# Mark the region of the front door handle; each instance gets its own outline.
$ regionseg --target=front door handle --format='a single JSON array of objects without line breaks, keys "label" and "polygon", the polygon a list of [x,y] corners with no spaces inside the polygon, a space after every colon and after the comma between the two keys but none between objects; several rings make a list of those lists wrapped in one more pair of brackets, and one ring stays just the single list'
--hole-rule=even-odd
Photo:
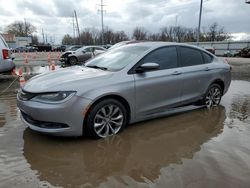
[{"label": "front door handle", "polygon": [[207,67],[203,70],[208,71],[212,70],[208,67]]},{"label": "front door handle", "polygon": [[174,75],[178,75],[183,74],[179,71],[175,71],[171,74]]}]

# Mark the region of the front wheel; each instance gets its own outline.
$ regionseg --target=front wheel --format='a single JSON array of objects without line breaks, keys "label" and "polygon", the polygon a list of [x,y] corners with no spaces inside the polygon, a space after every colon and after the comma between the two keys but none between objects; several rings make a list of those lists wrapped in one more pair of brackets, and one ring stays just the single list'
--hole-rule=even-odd
[{"label": "front wheel", "polygon": [[105,138],[114,135],[123,130],[123,129],[127,123],[127,113],[125,108],[123,104],[122,105],[119,101],[112,99],[106,99],[104,100],[99,102],[92,108],[91,109],[87,117],[87,134],[94,138]]},{"label": "front wheel", "polygon": [[212,84],[208,89],[203,99],[203,103],[206,107],[210,108],[214,106],[218,106],[220,103],[222,95],[222,91],[221,87],[217,84]]},{"label": "front wheel", "polygon": [[68,61],[70,65],[76,65],[78,61],[76,57],[70,57]]}]

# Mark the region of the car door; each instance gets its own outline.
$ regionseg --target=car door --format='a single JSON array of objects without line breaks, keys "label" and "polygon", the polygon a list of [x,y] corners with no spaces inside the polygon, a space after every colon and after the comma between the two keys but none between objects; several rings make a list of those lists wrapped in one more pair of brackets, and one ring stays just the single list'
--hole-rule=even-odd
[{"label": "car door", "polygon": [[85,62],[87,60],[91,58],[92,54],[91,49],[92,51],[92,47],[87,47],[89,48],[85,48],[83,51],[82,50],[78,56],[77,56],[79,61],[81,62]]},{"label": "car door", "polygon": [[182,93],[181,100],[183,104],[187,103],[194,102],[201,98],[202,96],[206,91],[208,87],[209,78],[212,76],[212,65],[209,63],[205,63],[204,60],[203,54],[204,52],[198,49],[190,47],[183,46],[179,46],[178,50],[180,54],[180,61],[182,68],[182,73],[184,82],[183,83]]},{"label": "car door", "polygon": [[137,67],[145,63],[156,63],[160,65],[158,70],[156,70],[134,74],[136,95],[136,115],[138,119],[158,113],[170,108],[177,106],[180,100],[181,94],[182,77],[181,73],[183,68],[178,67],[177,51],[175,46],[171,46],[169,47],[165,47],[159,48],[150,53],[143,58],[136,66]]}]

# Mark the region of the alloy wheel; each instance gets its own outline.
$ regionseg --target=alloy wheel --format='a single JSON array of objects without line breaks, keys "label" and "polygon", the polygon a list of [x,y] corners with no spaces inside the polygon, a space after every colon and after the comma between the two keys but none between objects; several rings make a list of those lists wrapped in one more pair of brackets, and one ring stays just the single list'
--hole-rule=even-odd
[{"label": "alloy wheel", "polygon": [[100,137],[104,138],[118,133],[122,126],[124,122],[124,116],[120,107],[114,104],[110,104],[103,107],[99,110],[97,112],[94,119],[94,130],[96,134]]},{"label": "alloy wheel", "polygon": [[76,65],[77,63],[77,59],[73,57],[72,56],[69,60],[69,63],[72,65]]},{"label": "alloy wheel", "polygon": [[219,88],[215,86],[213,87],[211,87],[207,93],[205,97],[205,105],[209,108],[213,106],[215,106],[219,105],[221,98],[221,92],[220,88]]}]

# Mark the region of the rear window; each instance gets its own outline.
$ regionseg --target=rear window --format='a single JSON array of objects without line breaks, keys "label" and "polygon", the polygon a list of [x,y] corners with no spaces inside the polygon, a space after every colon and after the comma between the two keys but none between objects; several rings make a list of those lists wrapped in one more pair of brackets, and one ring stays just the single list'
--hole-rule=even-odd
[{"label": "rear window", "polygon": [[206,53],[202,52],[202,54],[204,59],[204,63],[211,63],[213,59],[211,55],[209,55]]},{"label": "rear window", "polygon": [[185,47],[180,47],[181,58],[181,62],[182,66],[191,66],[203,64],[203,59],[200,51],[193,48]]},{"label": "rear window", "polygon": [[8,48],[8,46],[4,39],[3,39],[1,35],[0,36],[0,46],[2,46]]}]

